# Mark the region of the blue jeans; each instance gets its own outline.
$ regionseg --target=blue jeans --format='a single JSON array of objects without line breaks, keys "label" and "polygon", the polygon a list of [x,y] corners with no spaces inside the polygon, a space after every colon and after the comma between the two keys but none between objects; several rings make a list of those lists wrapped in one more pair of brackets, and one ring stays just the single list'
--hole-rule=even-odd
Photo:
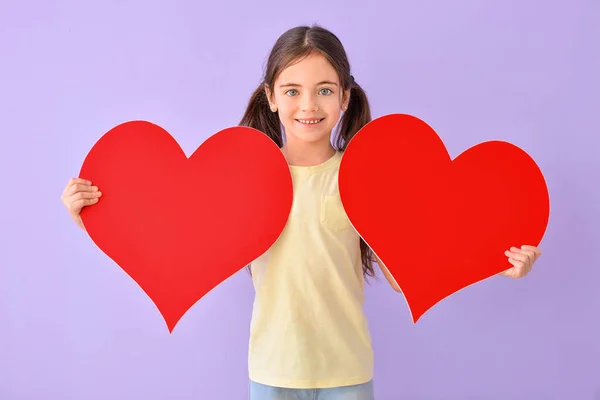
[{"label": "blue jeans", "polygon": [[250,400],[374,400],[374,388],[373,381],[357,385],[320,389],[293,389],[274,387],[261,384],[256,382],[250,381]]}]

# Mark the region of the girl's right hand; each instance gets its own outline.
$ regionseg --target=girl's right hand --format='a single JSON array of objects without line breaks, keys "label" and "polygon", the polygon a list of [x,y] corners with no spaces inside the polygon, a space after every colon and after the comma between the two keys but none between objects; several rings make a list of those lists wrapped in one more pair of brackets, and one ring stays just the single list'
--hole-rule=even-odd
[{"label": "girl's right hand", "polygon": [[85,229],[80,217],[80,213],[83,207],[95,204],[98,202],[102,194],[96,186],[92,186],[91,182],[80,178],[71,178],[67,184],[62,194],[61,199],[68,211],[70,216],[77,224],[80,228]]}]

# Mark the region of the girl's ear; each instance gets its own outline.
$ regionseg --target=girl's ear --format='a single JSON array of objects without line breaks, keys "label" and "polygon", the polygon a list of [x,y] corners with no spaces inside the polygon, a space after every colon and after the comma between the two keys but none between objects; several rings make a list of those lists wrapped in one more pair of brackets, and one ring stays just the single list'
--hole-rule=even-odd
[{"label": "girl's ear", "polygon": [[350,95],[351,89],[348,89],[344,91],[344,93],[342,103],[342,110],[345,111],[347,110],[349,103],[350,99]]},{"label": "girl's ear", "polygon": [[277,110],[276,105],[273,103],[270,90],[267,84],[264,85],[265,90],[265,94],[269,103],[270,108],[272,112],[276,112]]}]

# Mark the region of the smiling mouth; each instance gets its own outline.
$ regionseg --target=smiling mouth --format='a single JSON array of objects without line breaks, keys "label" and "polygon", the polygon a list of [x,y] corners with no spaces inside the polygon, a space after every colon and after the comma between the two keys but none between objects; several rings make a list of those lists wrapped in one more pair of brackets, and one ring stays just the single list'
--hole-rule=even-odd
[{"label": "smiling mouth", "polygon": [[319,123],[325,119],[323,118],[319,119],[312,119],[310,120],[296,119],[296,121],[302,124],[307,125],[315,125]]}]

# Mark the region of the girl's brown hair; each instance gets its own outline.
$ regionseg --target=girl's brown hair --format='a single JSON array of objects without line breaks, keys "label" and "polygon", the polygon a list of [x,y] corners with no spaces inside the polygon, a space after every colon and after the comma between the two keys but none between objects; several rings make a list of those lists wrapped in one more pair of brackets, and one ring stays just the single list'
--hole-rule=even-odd
[{"label": "girl's brown hair", "polygon": [[[350,89],[350,100],[348,106],[339,123],[334,137],[333,146],[340,151],[344,151],[351,138],[365,125],[371,121],[370,106],[365,92],[354,80],[350,72],[350,64],[345,50],[340,40],[332,32],[318,25],[311,26],[299,26],[288,30],[279,37],[272,49],[268,59],[263,80],[253,93],[249,101],[246,111],[239,124],[257,129],[263,132],[268,136],[281,148],[283,144],[283,137],[281,123],[277,112],[271,112],[265,89],[273,87],[276,79],[283,69],[306,56],[316,53],[320,54],[328,60],[336,71],[343,91]],[[374,260],[372,251],[361,237],[360,244],[362,265],[364,275],[374,276],[373,264]]]}]

